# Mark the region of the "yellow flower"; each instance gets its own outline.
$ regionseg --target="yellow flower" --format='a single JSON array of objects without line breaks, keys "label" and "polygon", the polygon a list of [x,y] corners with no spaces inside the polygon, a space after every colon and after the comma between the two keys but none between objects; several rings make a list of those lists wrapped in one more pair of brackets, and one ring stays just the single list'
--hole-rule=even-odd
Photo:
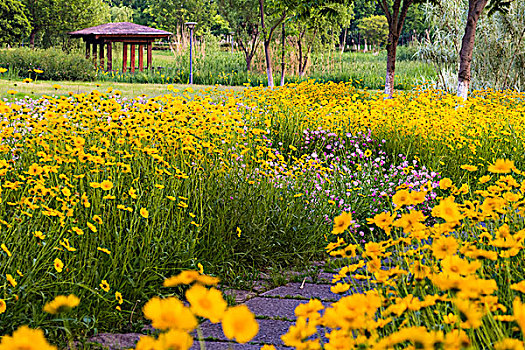
[{"label": "yellow flower", "polygon": [[123,297],[121,293],[117,291],[115,293],[115,298],[117,302],[121,305],[123,304]]},{"label": "yellow flower", "polygon": [[500,173],[498,174],[504,173],[508,173],[512,171],[515,167],[514,162],[510,160],[498,159],[497,158],[496,162],[488,167],[488,171],[494,173]]},{"label": "yellow flower", "polygon": [[97,229],[92,223],[88,222],[86,224],[90,230],[94,233],[98,232],[97,231]]},{"label": "yellow flower", "polygon": [[445,190],[451,187],[452,187],[453,183],[452,183],[451,179],[447,178],[442,178],[439,183],[440,189]]},{"label": "yellow flower", "polygon": [[34,72],[40,74],[42,74],[44,71],[40,69],[33,69]]},{"label": "yellow flower", "polygon": [[113,188],[113,184],[112,182],[108,180],[105,180],[100,183],[100,189],[101,187],[104,191],[108,191],[112,189]]},{"label": "yellow flower", "polygon": [[78,235],[82,235],[84,234],[83,230],[79,229],[81,228],[76,227],[72,227],[72,231],[74,232]]},{"label": "yellow flower", "polygon": [[61,295],[57,296],[54,300],[45,304],[43,311],[51,314],[55,314],[59,313],[66,312],[79,305],[81,299],[72,294],[67,296]]},{"label": "yellow flower", "polygon": [[104,224],[103,223],[103,221],[101,217],[97,215],[94,215],[92,219],[100,225]]},{"label": "yellow flower", "polygon": [[483,184],[491,180],[491,176],[487,175],[483,176],[478,180],[480,184]]},{"label": "yellow flower", "polygon": [[58,258],[57,257],[54,261],[54,267],[57,272],[61,273],[63,270],[64,265],[62,261]]},{"label": "yellow flower", "polygon": [[154,297],[145,304],[143,311],[146,318],[152,321],[152,325],[154,328],[163,330],[168,329],[175,329],[187,331],[191,331],[198,325],[197,320],[189,308],[185,307],[181,301],[174,297],[170,297],[163,299],[156,297]]},{"label": "yellow flower", "polygon": [[337,234],[335,235],[342,233],[351,225],[352,221],[352,216],[350,213],[344,212],[342,214],[334,218],[334,226],[332,232],[332,234]]},{"label": "yellow flower", "polygon": [[97,250],[107,254],[109,255],[111,254],[111,250],[110,252],[109,250],[105,248],[97,247]]},{"label": "yellow flower", "polygon": [[158,348],[157,345],[157,340],[154,338],[150,336],[141,336],[139,340],[136,344],[135,346],[135,350],[155,350]]},{"label": "yellow flower", "polygon": [[9,258],[10,256],[11,258],[12,254],[8,249],[6,245],[2,243],[0,246],[2,250],[6,253]]},{"label": "yellow flower", "polygon": [[106,280],[102,280],[100,284],[99,283],[100,288],[106,292],[108,292],[110,290],[110,286],[108,282]]},{"label": "yellow flower", "polygon": [[130,188],[128,192],[128,194],[129,194],[131,198],[136,199],[138,197],[137,194],[136,190],[134,188]]},{"label": "yellow flower", "polygon": [[147,219],[148,217],[149,219],[149,213],[147,209],[145,208],[141,208],[140,210],[140,214],[142,217]]},{"label": "yellow flower", "polygon": [[13,288],[17,286],[17,283],[13,276],[10,274],[6,274],[6,278],[8,282],[12,285]]},{"label": "yellow flower", "polygon": [[463,164],[465,165],[461,165],[461,169],[473,172],[478,170],[478,167],[473,165],[467,164]]},{"label": "yellow flower", "polygon": [[514,314],[515,321],[519,326],[522,332],[522,334],[525,334],[525,306],[521,301],[519,297],[516,297],[513,302],[513,316]]},{"label": "yellow flower", "polygon": [[454,197],[448,197],[445,199],[440,201],[440,204],[436,206],[432,209],[432,215],[435,217],[439,217],[444,219],[448,223],[458,223],[463,217],[460,212],[458,205],[454,201]]},{"label": "yellow flower", "polygon": [[457,252],[458,246],[457,240],[452,235],[447,237],[441,237],[435,240],[432,245],[432,251],[434,256],[438,259],[444,259],[446,256],[453,255]]},{"label": "yellow flower", "polygon": [[182,271],[180,274],[166,279],[163,283],[164,287],[172,287],[177,286],[183,284],[190,284],[192,283],[199,278],[200,275],[198,271],[190,270],[185,270],[187,271]]},{"label": "yellow flower", "polygon": [[343,283],[339,283],[335,285],[330,287],[331,292],[337,294],[343,293],[349,290],[350,286],[349,284]]},{"label": "yellow flower", "polygon": [[400,189],[402,190],[397,191],[395,195],[392,197],[392,201],[396,206],[397,207],[401,208],[402,206],[411,204],[410,194],[409,191],[408,191],[404,189]]},{"label": "yellow flower", "polygon": [[22,326],[13,332],[12,336],[5,336],[1,338],[0,345],[0,349],[13,350],[58,350],[55,346],[50,345],[45,338],[42,330],[38,329],[32,329],[26,326]]},{"label": "yellow flower", "polygon": [[7,306],[5,300],[1,299],[0,300],[0,314],[4,313],[6,310]]},{"label": "yellow flower", "polygon": [[240,239],[241,235],[241,231],[242,232],[240,228],[238,226],[236,229],[237,233],[237,235]]},{"label": "yellow flower", "polygon": [[220,291],[214,288],[208,289],[199,284],[196,284],[186,291],[186,298],[191,306],[191,310],[194,314],[208,319],[213,323],[218,323],[222,318],[227,307],[226,301],[224,300]]},{"label": "yellow flower", "polygon": [[259,330],[259,326],[255,318],[254,314],[250,311],[246,305],[239,305],[228,309],[223,316],[222,323],[223,332],[228,339],[235,339],[237,342],[242,344],[246,343],[256,336]]},{"label": "yellow flower", "polygon": [[57,84],[53,84],[52,87],[56,90],[60,89],[61,87],[61,86]]},{"label": "yellow flower", "polygon": [[164,333],[160,334],[156,343],[157,345],[156,349],[188,350],[192,346],[193,342],[193,338],[187,332],[180,330],[175,329],[171,329]]}]

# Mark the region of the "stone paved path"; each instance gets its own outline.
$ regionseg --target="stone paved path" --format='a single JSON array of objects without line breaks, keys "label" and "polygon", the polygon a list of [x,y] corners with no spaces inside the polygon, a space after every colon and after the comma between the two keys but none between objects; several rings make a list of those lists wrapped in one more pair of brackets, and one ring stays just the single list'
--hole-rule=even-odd
[{"label": "stone paved path", "polygon": [[[201,327],[205,341],[205,349],[210,350],[259,350],[264,343],[274,345],[278,350],[287,349],[279,337],[285,333],[295,320],[294,310],[299,304],[308,302],[311,298],[319,299],[326,305],[341,298],[330,291],[330,283],[332,275],[322,270],[317,275],[308,277],[297,273],[293,276],[288,276],[288,280],[303,280],[299,282],[290,282],[274,288],[265,287],[266,280],[261,280],[255,291],[228,290],[224,292],[233,296],[237,303],[245,303],[255,314],[260,327],[258,335],[247,344],[242,345],[229,342],[224,335],[220,324],[213,324],[208,321],[202,322]],[[115,350],[126,349],[134,346],[140,335],[136,334],[101,334],[90,339],[100,344],[106,349]],[[200,350],[200,345],[196,339],[191,350]]]}]

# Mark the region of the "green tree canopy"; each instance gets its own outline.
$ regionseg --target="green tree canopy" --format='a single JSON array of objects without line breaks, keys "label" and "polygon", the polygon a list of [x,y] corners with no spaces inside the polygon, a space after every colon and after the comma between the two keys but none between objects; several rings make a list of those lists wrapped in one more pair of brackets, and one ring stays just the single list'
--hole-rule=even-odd
[{"label": "green tree canopy", "polygon": [[361,34],[365,39],[372,43],[376,43],[382,45],[387,42],[389,31],[388,22],[385,16],[374,15],[374,16],[367,17],[360,20],[358,24],[358,27]]},{"label": "green tree canopy", "polygon": [[7,44],[12,45],[30,34],[31,29],[31,25],[28,19],[27,19],[24,5],[18,0],[3,0],[0,4],[0,44]]}]

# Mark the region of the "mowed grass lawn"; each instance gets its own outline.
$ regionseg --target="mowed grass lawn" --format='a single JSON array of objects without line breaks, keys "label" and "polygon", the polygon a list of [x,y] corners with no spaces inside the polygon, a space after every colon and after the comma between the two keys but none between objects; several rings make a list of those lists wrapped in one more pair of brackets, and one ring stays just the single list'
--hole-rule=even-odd
[{"label": "mowed grass lawn", "polygon": [[[86,93],[96,90],[103,92],[110,88],[120,91],[122,97],[131,98],[145,94],[149,97],[153,97],[169,93],[173,93],[168,90],[168,84],[148,84],[105,82],[96,82],[46,81],[39,81],[28,83],[15,80],[6,80],[0,79],[0,99],[8,99],[29,97],[38,98],[44,95],[64,95]],[[216,88],[216,86],[204,85],[180,85],[172,84],[173,88],[182,91],[190,87],[195,91],[192,93],[198,93],[203,90],[212,89]],[[217,86],[217,90],[230,90],[239,91],[245,88],[243,87]],[[59,89],[54,88],[55,85],[60,85]]]}]

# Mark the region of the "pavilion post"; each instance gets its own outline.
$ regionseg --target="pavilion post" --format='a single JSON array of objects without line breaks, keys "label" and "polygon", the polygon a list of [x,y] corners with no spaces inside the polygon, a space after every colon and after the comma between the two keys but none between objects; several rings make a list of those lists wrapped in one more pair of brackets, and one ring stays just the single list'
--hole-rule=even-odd
[{"label": "pavilion post", "polygon": [[153,69],[152,64],[152,42],[148,42],[147,49],[147,67],[150,71],[151,70]]},{"label": "pavilion post", "polygon": [[86,59],[90,60],[90,52],[91,48],[90,47],[90,43],[87,41],[86,40],[85,55]]},{"label": "pavilion post", "polygon": [[139,44],[138,53],[139,57],[139,71],[141,71],[141,73],[144,69],[143,61],[144,52],[143,48],[144,48],[142,44]]},{"label": "pavilion post", "polygon": [[108,42],[107,45],[107,71],[111,71],[112,69],[112,42]]},{"label": "pavilion post", "polygon": [[92,48],[92,57],[93,63],[96,67],[97,65],[97,49],[98,45],[95,43],[93,43]]},{"label": "pavilion post", "polygon": [[135,57],[136,51],[135,44],[131,44],[131,51],[130,55],[131,65],[131,72],[134,73],[135,71]]},{"label": "pavilion post", "polygon": [[105,64],[104,59],[104,43],[100,43],[99,46],[99,59],[100,67],[103,71],[104,69]]},{"label": "pavilion post", "polygon": [[125,72],[127,71],[127,61],[128,49],[128,45],[127,43],[123,43],[123,56],[122,71]]}]

